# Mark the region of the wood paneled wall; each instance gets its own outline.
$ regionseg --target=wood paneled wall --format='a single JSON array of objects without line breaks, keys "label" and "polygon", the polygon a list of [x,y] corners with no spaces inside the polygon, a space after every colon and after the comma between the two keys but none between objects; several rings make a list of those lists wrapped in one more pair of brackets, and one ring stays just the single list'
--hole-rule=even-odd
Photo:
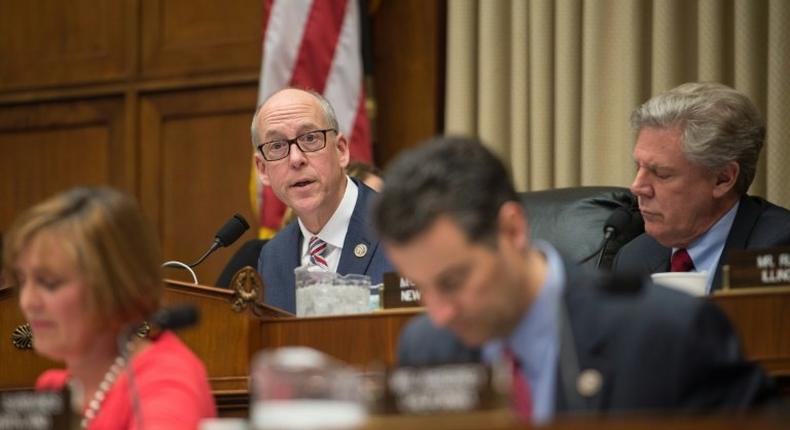
[{"label": "wood paneled wall", "polygon": [[[109,184],[137,196],[146,213],[158,227],[165,258],[190,261],[198,257],[210,243],[217,228],[236,211],[245,216],[254,227],[230,250],[221,250],[198,269],[201,282],[212,285],[226,261],[244,240],[252,238],[257,226],[251,209],[248,185],[251,162],[249,123],[256,104],[261,51],[262,0],[74,0],[66,2],[0,0],[0,235],[21,210],[57,192],[78,185]],[[371,19],[376,111],[374,152],[381,166],[400,150],[441,131],[444,0],[386,0],[375,3]],[[187,280],[176,271],[166,275]]]},{"label": "wood paneled wall", "polygon": [[445,27],[446,7],[444,1],[402,0],[382,1],[378,11],[372,16],[373,52],[375,83],[375,95],[377,102],[376,133],[377,141],[374,149],[377,160],[384,166],[402,149],[416,145],[419,141],[433,136],[443,131],[444,101]]}]

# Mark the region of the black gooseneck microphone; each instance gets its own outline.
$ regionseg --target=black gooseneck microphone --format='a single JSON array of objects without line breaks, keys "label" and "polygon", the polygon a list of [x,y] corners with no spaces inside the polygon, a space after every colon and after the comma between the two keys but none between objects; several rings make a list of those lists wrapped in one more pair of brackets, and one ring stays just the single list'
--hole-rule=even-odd
[{"label": "black gooseneck microphone", "polygon": [[249,224],[247,222],[240,214],[236,213],[221,227],[215,235],[213,243],[205,253],[197,260],[191,264],[188,265],[193,268],[205,260],[206,257],[220,247],[227,247],[233,243],[249,228]]},{"label": "black gooseneck microphone", "polygon": [[[145,319],[153,332],[158,333],[167,330],[177,330],[191,326],[197,323],[201,317],[199,311],[194,305],[187,303],[182,303],[161,308],[147,317]],[[120,332],[117,340],[118,348],[121,352],[125,352],[126,344],[133,335],[144,323],[138,322],[129,324]]]},{"label": "black gooseneck microphone", "polygon": [[188,304],[178,304],[166,308],[162,308],[150,316],[148,320],[151,325],[157,327],[161,330],[176,330],[191,326],[197,323],[199,319],[199,311],[194,305]]},{"label": "black gooseneck microphone", "polygon": [[633,215],[631,211],[625,207],[621,206],[612,211],[612,212],[606,220],[603,229],[604,235],[601,246],[600,246],[591,254],[579,261],[579,264],[583,264],[598,254],[598,257],[595,268],[600,268],[601,262],[607,246],[611,239],[624,230],[630,223]]},{"label": "black gooseneck microphone", "polygon": [[236,213],[218,230],[214,237],[214,240],[208,250],[194,262],[189,265],[179,261],[168,261],[162,264],[162,267],[174,267],[181,268],[190,272],[194,283],[198,283],[197,277],[192,268],[203,262],[207,257],[217,249],[221,247],[227,247],[237,240],[249,227],[248,223],[240,214]]},{"label": "black gooseneck microphone", "polygon": [[601,263],[607,246],[610,240],[618,234],[631,222],[632,214],[629,210],[623,207],[617,207],[607,219],[604,226],[604,238],[598,257],[596,264],[596,269],[600,268]]},{"label": "black gooseneck microphone", "polygon": [[632,212],[627,208],[620,206],[613,211],[607,219],[604,225],[604,239],[610,239],[621,232],[631,221],[632,217]]}]

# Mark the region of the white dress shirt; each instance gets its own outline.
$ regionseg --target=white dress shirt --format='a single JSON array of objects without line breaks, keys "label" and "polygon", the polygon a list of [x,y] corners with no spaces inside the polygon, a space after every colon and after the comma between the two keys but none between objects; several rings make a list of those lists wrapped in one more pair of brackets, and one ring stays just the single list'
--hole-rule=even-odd
[{"label": "white dress shirt", "polygon": [[[324,254],[329,270],[336,273],[342,253],[343,246],[350,222],[356,203],[358,195],[358,186],[346,175],[347,182],[344,194],[338,207],[331,217],[321,230],[317,235],[321,239],[327,243],[327,249]],[[309,249],[309,242],[313,234],[307,229],[299,218],[298,223],[302,234],[301,259],[301,265],[308,265],[310,260]]]}]

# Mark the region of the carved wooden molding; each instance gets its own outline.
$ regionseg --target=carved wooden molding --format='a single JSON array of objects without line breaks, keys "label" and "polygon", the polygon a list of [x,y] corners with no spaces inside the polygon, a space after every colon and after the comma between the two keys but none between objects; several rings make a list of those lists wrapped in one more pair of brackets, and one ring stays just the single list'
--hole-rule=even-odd
[{"label": "carved wooden molding", "polygon": [[143,322],[137,329],[134,334],[139,338],[144,339],[148,338],[152,328],[149,322],[147,321],[143,321]]},{"label": "carved wooden molding", "polygon": [[250,266],[245,266],[234,274],[231,280],[230,287],[234,292],[234,298],[232,307],[235,312],[243,312],[250,305],[254,310],[254,305],[263,295],[263,282],[260,276],[255,269]]},{"label": "carved wooden molding", "polygon": [[31,327],[29,323],[25,323],[16,327],[13,331],[11,336],[12,344],[18,349],[23,350],[28,349],[32,349],[32,331]]}]

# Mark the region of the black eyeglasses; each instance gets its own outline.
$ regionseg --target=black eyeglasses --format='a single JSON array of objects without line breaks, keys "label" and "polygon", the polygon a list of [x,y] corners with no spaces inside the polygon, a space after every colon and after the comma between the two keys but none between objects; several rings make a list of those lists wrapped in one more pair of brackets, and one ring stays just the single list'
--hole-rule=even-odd
[{"label": "black eyeglasses", "polygon": [[288,156],[292,144],[296,144],[302,152],[314,152],[323,149],[326,145],[326,132],[337,132],[337,130],[331,129],[324,129],[311,131],[300,135],[292,139],[279,139],[265,142],[257,147],[257,148],[266,161],[274,161],[282,159]]}]

